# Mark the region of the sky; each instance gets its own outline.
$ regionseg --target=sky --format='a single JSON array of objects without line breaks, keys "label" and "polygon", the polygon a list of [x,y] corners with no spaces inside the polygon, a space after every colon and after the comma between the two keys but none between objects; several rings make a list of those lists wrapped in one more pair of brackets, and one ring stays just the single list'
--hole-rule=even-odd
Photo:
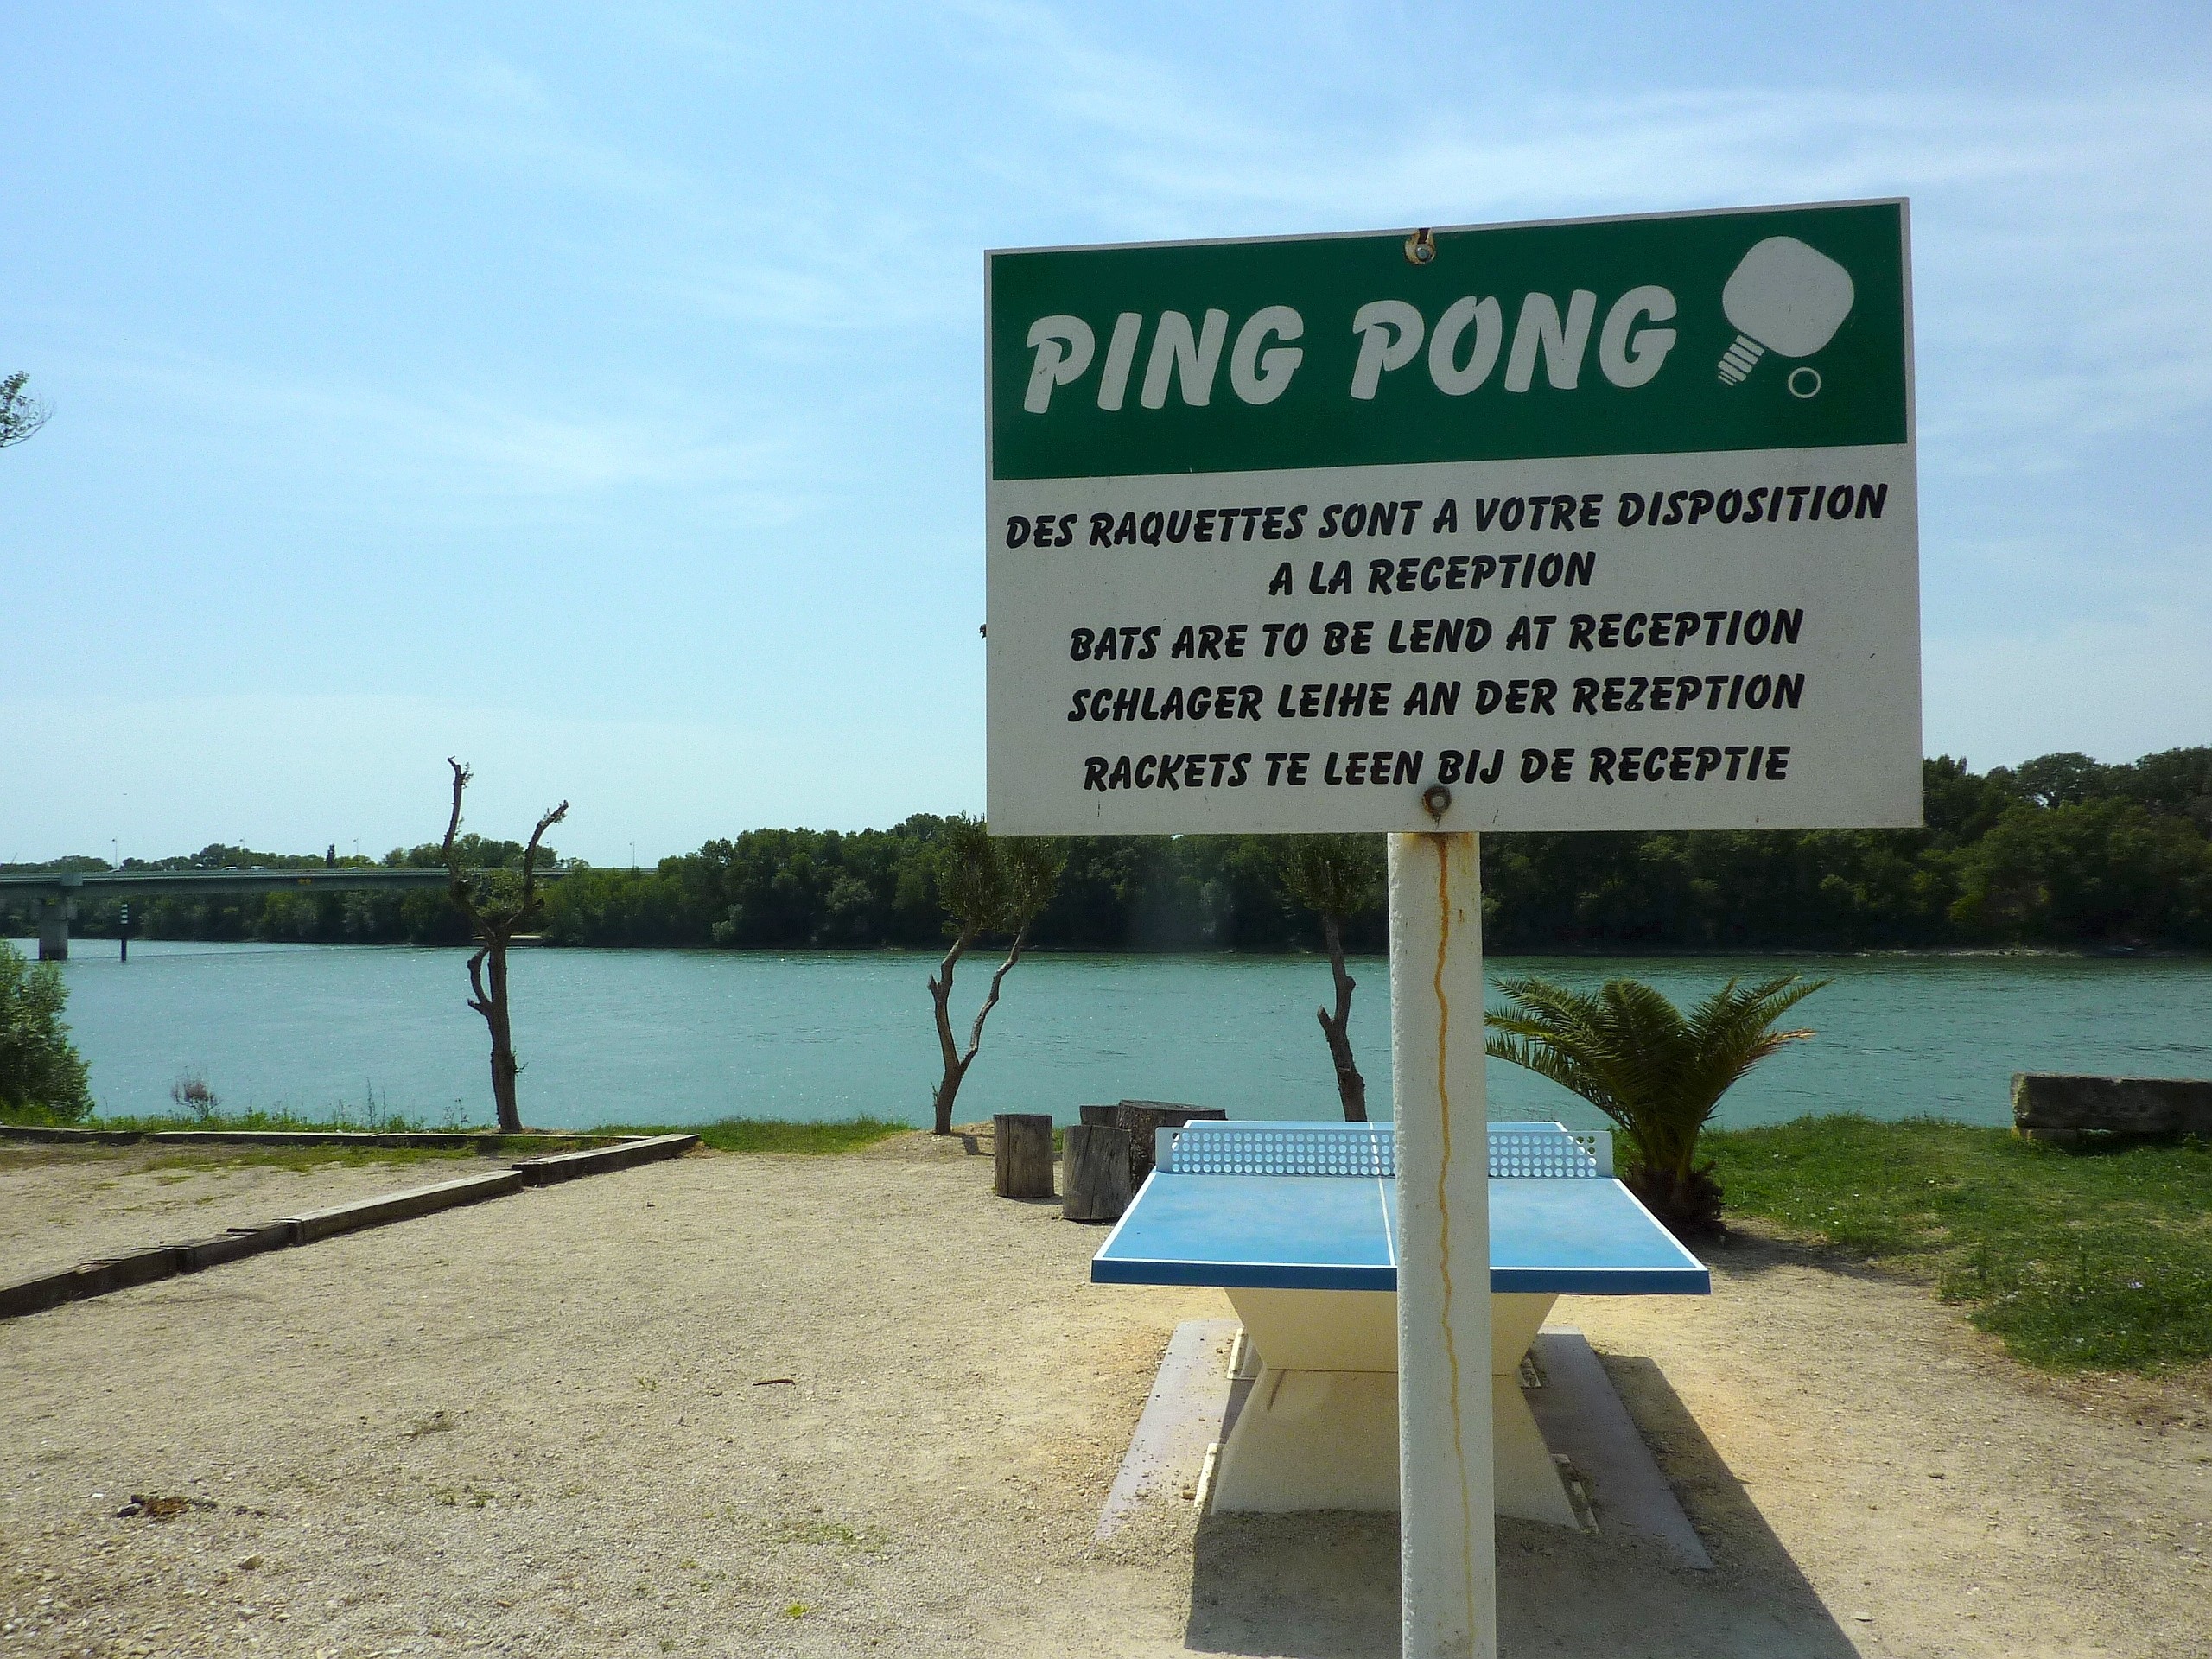
[{"label": "sky", "polygon": [[2067,748],[2114,760],[2212,737],[2212,8],[2179,6],[1179,5],[26,5],[8,8],[9,98],[0,105],[0,372],[22,368],[55,411],[44,432],[0,454],[0,861],[181,853],[213,842],[378,853],[442,831],[449,753],[474,764],[469,827],[517,838],[556,798],[572,803],[555,845],[598,864],[648,861],[760,824],[851,829],[983,804],[982,253],[987,247],[1352,230],[1897,195],[1912,199],[1923,547],[1925,747],[1986,766]]}]

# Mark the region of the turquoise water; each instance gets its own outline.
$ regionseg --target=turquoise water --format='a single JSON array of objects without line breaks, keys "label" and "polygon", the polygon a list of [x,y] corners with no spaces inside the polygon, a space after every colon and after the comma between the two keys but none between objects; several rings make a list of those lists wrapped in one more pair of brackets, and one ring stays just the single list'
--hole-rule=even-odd
[{"label": "turquoise water", "polygon": [[[938,1059],[925,983],[935,959],[915,952],[747,953],[535,950],[516,953],[512,969],[524,1114],[534,1126],[575,1127],[610,1121],[690,1122],[740,1115],[814,1119],[866,1114],[925,1122]],[[1804,968],[1835,980],[1797,1011],[1820,1034],[1770,1061],[1729,1096],[1719,1121],[1742,1125],[1847,1109],[1886,1117],[1929,1112],[1981,1123],[2009,1122],[2009,1076],[2018,1070],[2212,1076],[2212,962],[2009,957],[1847,957],[1819,959],[1500,959],[1492,972],[1538,972],[1580,982],[1632,972],[1685,999],[1726,977]],[[388,947],[137,943],[125,966],[107,941],[77,940],[68,965],[69,1017],[104,1112],[168,1111],[170,1086],[187,1068],[202,1073],[229,1109],[383,1107],[431,1122],[490,1116],[484,1027],[465,1006],[465,952]],[[1138,1096],[1227,1107],[1234,1116],[1332,1116],[1338,1109],[1314,1009],[1330,983],[1320,959],[1050,956],[1028,957],[1012,975],[958,1105],[963,1121],[1004,1110],[1049,1111],[1070,1120],[1081,1103]],[[1387,969],[1380,959],[1355,963],[1354,1045],[1380,1110],[1389,1101]],[[1598,1122],[1581,1103],[1531,1073],[1491,1064],[1491,1115]],[[955,1003],[971,1012],[988,979],[988,961],[963,967]]]}]

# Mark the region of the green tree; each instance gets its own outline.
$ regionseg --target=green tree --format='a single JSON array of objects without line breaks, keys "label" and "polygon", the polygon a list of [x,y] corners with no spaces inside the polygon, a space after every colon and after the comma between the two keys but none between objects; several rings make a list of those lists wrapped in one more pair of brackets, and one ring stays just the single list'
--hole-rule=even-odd
[{"label": "green tree", "polygon": [[2010,773],[2010,786],[2037,805],[2048,809],[2073,805],[2113,795],[2128,768],[2107,766],[2081,752],[2056,752],[2026,761]]},{"label": "green tree", "polygon": [[1344,1119],[1357,1122],[1368,1119],[1365,1082],[1357,1065],[1347,1030],[1356,982],[1346,970],[1344,931],[1346,920],[1371,909],[1380,901],[1385,875],[1379,836],[1349,835],[1305,835],[1283,837],[1278,863],[1281,880],[1292,897],[1319,917],[1335,992],[1334,1009],[1323,1006],[1315,1010],[1332,1058]]},{"label": "green tree", "polygon": [[2043,809],[2023,804],[2013,808],[1961,858],[1961,893],[1953,906],[1953,918],[1984,936],[2033,942],[2125,945],[2212,944],[2212,848],[2187,818],[2154,813],[2130,800],[2108,798]]},{"label": "green tree", "polygon": [[48,421],[52,412],[48,404],[24,391],[28,381],[27,372],[18,371],[0,378],[0,448],[21,442],[35,434]]},{"label": "green tree", "polygon": [[2152,810],[2188,817],[2201,831],[2212,832],[2212,747],[2173,749],[2145,756],[2124,771],[2128,774],[2127,794]]},{"label": "green tree", "polygon": [[83,1122],[94,1108],[87,1086],[87,1068],[72,1042],[62,1018],[68,994],[58,963],[30,964],[5,942],[0,942],[0,1119],[67,1124]]},{"label": "green tree", "polygon": [[[943,1071],[932,1093],[933,1133],[950,1135],[957,1095],[979,1051],[986,1021],[998,1002],[1003,981],[1020,959],[1036,918],[1052,900],[1065,862],[1064,850],[1049,839],[1033,837],[994,839],[982,822],[961,817],[949,821],[934,847],[933,863],[939,900],[946,913],[952,942],[929,982]],[[1011,933],[1009,950],[990,981],[986,998],[975,1017],[964,1051],[956,1040],[949,1009],[955,970],[961,958],[986,933]]]},{"label": "green tree", "polygon": [[1656,988],[1634,979],[1611,980],[1592,994],[1533,976],[1508,978],[1499,987],[1516,1006],[1487,1013],[1487,1052],[1547,1076],[1593,1104],[1624,1132],[1632,1156],[1623,1181],[1664,1222],[1681,1234],[1718,1231],[1723,1195],[1707,1165],[1696,1162],[1698,1137],[1727,1090],[1759,1062],[1790,1042],[1808,1039],[1812,1031],[1773,1029],[1782,1014],[1827,982],[1785,975],[1745,987],[1734,978],[1685,1014]]}]

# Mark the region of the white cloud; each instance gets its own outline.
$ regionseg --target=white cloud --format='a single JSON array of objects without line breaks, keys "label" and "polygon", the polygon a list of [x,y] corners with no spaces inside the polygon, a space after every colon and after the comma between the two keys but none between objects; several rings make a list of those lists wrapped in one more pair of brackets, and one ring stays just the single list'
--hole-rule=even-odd
[{"label": "white cloud", "polygon": [[677,168],[592,130],[575,102],[521,66],[487,50],[443,50],[441,33],[352,26],[327,10],[307,18],[290,10],[231,6],[224,14],[245,51],[235,64],[271,101],[314,120],[395,140],[445,165],[506,174],[545,188],[665,200],[696,193],[698,182]]},{"label": "white cloud", "polygon": [[291,454],[327,481],[345,478],[446,493],[461,500],[575,498],[632,486],[719,492],[758,523],[787,520],[806,497],[788,488],[795,450],[793,423],[743,419],[728,406],[702,406],[692,391],[666,386],[633,392],[626,407],[614,410],[518,403],[512,387],[494,393],[448,387],[404,396],[380,385],[304,378],[191,353],[112,348],[87,354],[69,366],[79,378],[118,385],[140,411],[190,410],[192,420],[167,422],[173,431],[228,426],[258,458]]}]

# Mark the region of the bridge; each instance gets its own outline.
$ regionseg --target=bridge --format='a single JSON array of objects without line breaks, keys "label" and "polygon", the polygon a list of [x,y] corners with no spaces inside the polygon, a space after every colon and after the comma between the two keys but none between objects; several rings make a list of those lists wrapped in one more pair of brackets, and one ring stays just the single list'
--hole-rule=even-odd
[{"label": "bridge", "polygon": [[[442,867],[353,868],[328,866],[278,869],[48,871],[0,874],[0,903],[15,898],[30,901],[38,929],[40,961],[67,959],[68,926],[79,900],[118,899],[128,902],[162,896],[349,891],[400,891],[447,887],[451,878]],[[563,870],[539,868],[539,880],[557,878]]]}]

